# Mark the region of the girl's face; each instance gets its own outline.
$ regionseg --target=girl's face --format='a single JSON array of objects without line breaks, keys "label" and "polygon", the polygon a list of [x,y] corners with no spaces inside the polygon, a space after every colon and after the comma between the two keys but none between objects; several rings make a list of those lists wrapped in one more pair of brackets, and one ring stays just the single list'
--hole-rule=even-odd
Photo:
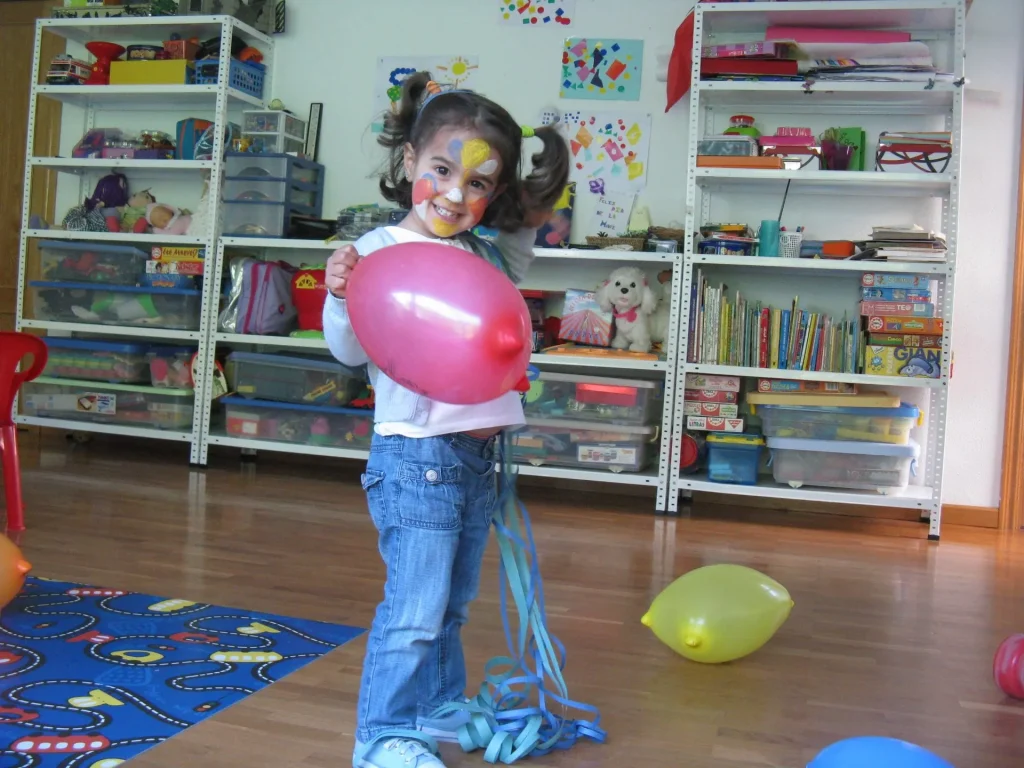
[{"label": "girl's face", "polygon": [[417,153],[409,143],[405,148],[405,169],[413,184],[412,195],[413,210],[404,222],[407,227],[429,237],[449,238],[471,229],[479,223],[492,199],[503,191],[505,185],[498,185],[503,166],[499,153],[473,129],[441,129]]}]

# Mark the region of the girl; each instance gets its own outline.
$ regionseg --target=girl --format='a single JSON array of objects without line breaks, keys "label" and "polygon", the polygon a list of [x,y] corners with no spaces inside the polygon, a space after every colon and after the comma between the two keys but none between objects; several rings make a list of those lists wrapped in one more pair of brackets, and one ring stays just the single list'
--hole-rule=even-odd
[{"label": "girl", "polygon": [[[398,385],[375,367],[360,346],[347,316],[345,295],[348,278],[359,259],[394,243],[438,241],[469,250],[499,266],[517,283],[532,262],[536,230],[549,215],[568,181],[568,148],[555,128],[521,128],[503,108],[473,91],[441,90],[424,71],[406,79],[398,113],[388,115],[379,142],[391,151],[380,180],[381,194],[410,212],[398,226],[376,229],[329,257],[326,273],[325,335],[334,357],[350,367],[367,363],[376,396],[374,437],[362,483],[387,571],[384,598],[377,609],[368,640],[358,705],[354,768],[443,768],[434,739],[453,740],[464,716],[429,717],[440,706],[465,699],[466,671],[460,632],[478,588],[481,564],[496,503],[495,440],[502,429],[524,423],[520,395],[514,391],[483,405],[461,406],[432,401]],[[523,139],[535,135],[543,141],[543,150],[532,157],[533,171],[523,180],[520,176]],[[492,244],[468,233],[478,223],[501,231]]]}]

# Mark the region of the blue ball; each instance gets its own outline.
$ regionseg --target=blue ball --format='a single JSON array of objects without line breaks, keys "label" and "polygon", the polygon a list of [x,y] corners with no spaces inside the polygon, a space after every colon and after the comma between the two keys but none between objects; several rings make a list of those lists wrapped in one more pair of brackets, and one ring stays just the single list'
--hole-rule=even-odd
[{"label": "blue ball", "polygon": [[884,737],[867,736],[848,739],[835,743],[824,749],[806,768],[877,768],[955,768],[951,763],[921,747],[901,740]]}]

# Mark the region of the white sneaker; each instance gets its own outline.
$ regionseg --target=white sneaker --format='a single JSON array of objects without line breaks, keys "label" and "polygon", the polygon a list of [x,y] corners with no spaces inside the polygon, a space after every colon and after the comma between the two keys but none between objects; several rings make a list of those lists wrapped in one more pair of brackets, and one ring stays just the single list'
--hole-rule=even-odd
[{"label": "white sneaker", "polygon": [[428,736],[417,738],[404,731],[391,735],[386,733],[379,736],[376,740],[364,745],[357,741],[353,756],[353,768],[446,768],[438,755],[436,743]]}]

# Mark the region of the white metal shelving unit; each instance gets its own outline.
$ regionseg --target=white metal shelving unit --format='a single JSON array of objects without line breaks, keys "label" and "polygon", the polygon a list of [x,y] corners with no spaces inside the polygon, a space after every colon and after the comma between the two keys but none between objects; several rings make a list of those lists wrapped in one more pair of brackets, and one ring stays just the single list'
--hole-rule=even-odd
[{"label": "white metal shelving unit", "polygon": [[[607,359],[535,354],[530,361],[543,369],[569,370],[596,375],[653,379],[666,382],[665,406],[661,426],[659,465],[639,473],[614,473],[604,470],[590,470],[523,464],[518,467],[519,474],[527,476],[652,488],[657,492],[657,509],[663,509],[668,497],[669,478],[666,470],[670,448],[669,429],[672,422],[672,400],[666,390],[674,373],[675,348],[669,348],[666,360]],[[523,287],[563,291],[568,287],[585,287],[586,283],[568,285],[584,266],[595,274],[604,274],[620,263],[634,263],[650,269],[678,269],[682,254],[642,253],[561,249],[536,249],[537,259]],[[263,238],[223,237],[218,241],[215,258],[208,269],[213,295],[219,295],[225,269],[233,253],[242,253],[297,263],[323,259],[343,243]],[[344,459],[366,460],[368,451],[348,448],[314,446],[228,435],[214,425],[215,406],[206,401],[206,409],[201,416],[204,443],[200,450],[198,463],[206,463],[210,446],[236,448],[248,453],[261,451],[293,453]],[[298,354],[327,353],[327,346],[323,339],[220,333],[214,316],[211,320],[210,356],[218,347],[251,348],[277,352],[291,351]],[[670,316],[677,317],[677,304]],[[675,279],[672,286],[677,287],[680,280]]]},{"label": "white metal shelving unit", "polygon": [[[234,111],[251,107],[265,108],[265,102],[229,86],[231,40],[237,35],[263,52],[266,69],[263,92],[269,100],[272,84],[273,39],[228,15],[203,17],[167,17],[99,19],[40,19],[36,24],[23,191],[16,326],[62,336],[105,336],[185,342],[197,346],[201,371],[210,368],[209,347],[210,321],[216,319],[216,296],[210,293],[209,280],[204,283],[200,328],[184,330],[47,321],[26,316],[26,282],[38,265],[30,263],[31,241],[43,239],[99,242],[146,247],[153,245],[203,245],[209,255],[215,251],[219,228],[219,201],[223,164],[220,160],[206,161],[84,159],[34,156],[37,108],[40,99],[53,99],[82,111],[80,125],[63,115],[61,129],[62,144],[68,145],[97,125],[97,118],[166,121],[169,128],[177,118],[202,117],[224,127]],[[81,232],[28,228],[33,212],[30,208],[35,171],[53,171],[79,178],[75,199],[85,199],[99,175],[114,170],[148,179],[189,178],[209,179],[208,199],[211,203],[206,234],[200,237]],[[112,85],[103,86],[45,85],[45,74],[49,64],[41,58],[42,36],[48,32],[65,39],[68,53],[87,60],[83,44],[92,40],[105,40],[122,44],[157,43],[175,33],[204,40],[219,36],[222,41],[218,81],[215,85]],[[205,440],[197,426],[207,397],[206,375],[196,382],[193,430],[184,432],[18,415],[16,422],[76,431],[106,433],[190,443],[190,461],[196,463]],[[212,157],[224,157],[223,131],[216,132]]]},{"label": "white metal shelving unit", "polygon": [[[833,0],[829,1],[700,3],[696,7],[690,111],[686,230],[692,232],[712,217],[713,205],[732,196],[772,195],[776,212],[787,182],[791,182],[787,214],[802,205],[794,196],[810,194],[819,207],[825,197],[848,204],[856,197],[884,200],[893,206],[922,199],[937,199],[939,222],[919,222],[937,226],[947,235],[948,259],[944,264],[885,263],[698,255],[690,241],[684,255],[676,367],[675,381],[683,382],[686,373],[848,382],[887,388],[909,398],[921,396],[928,411],[923,481],[897,496],[804,487],[797,489],[767,481],[755,486],[724,485],[679,473],[680,445],[674,440],[668,512],[677,511],[680,493],[704,492],[829,503],[840,503],[918,509],[928,521],[931,540],[940,536],[944,444],[952,350],[954,278],[956,270],[961,128],[965,8],[963,0]],[[936,313],[944,319],[943,368],[939,379],[919,379],[692,364],[687,362],[690,295],[696,268],[727,270],[730,276],[751,273],[761,286],[781,283],[795,295],[801,280],[840,281],[868,271],[928,275],[937,280]],[[738,110],[756,116],[764,111],[788,116],[781,125],[799,125],[813,116],[857,116],[863,120],[888,116],[891,130],[900,129],[899,118],[940,121],[952,134],[953,154],[947,174],[919,175],[872,172],[776,171],[697,168],[697,140],[722,126],[714,122]],[[936,60],[951,67],[955,83],[700,81],[701,45],[756,39],[770,24],[910,30],[942,53]],[[682,388],[677,386],[672,435],[684,433]],[[865,237],[871,226],[893,221],[864,221],[859,237]]]}]

